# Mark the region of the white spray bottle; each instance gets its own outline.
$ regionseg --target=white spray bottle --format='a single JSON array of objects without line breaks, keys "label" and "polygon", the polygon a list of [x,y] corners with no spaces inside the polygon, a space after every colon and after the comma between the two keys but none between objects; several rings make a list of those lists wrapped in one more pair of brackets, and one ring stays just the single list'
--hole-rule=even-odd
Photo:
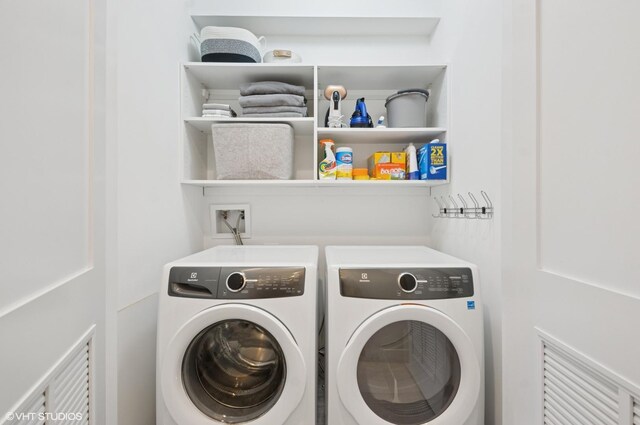
[{"label": "white spray bottle", "polygon": [[411,142],[405,150],[406,156],[406,166],[407,170],[406,179],[409,180],[420,180],[420,173],[418,168],[417,159],[417,155],[415,146]]}]

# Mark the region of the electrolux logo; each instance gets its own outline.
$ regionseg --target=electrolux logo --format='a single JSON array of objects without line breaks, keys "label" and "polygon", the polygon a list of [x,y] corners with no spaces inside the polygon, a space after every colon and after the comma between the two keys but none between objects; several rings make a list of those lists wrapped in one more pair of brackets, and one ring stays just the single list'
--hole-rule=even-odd
[{"label": "electrolux logo", "polygon": [[361,273],[361,279],[358,281],[361,283],[370,283],[370,281],[368,277],[368,273]]}]

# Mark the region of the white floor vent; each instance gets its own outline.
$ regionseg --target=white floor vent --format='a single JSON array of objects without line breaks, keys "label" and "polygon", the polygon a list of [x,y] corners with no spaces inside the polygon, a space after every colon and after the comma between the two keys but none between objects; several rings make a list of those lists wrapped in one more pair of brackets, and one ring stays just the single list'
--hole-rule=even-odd
[{"label": "white floor vent", "polygon": [[634,400],[633,409],[633,425],[640,425],[640,400]]},{"label": "white floor vent", "polygon": [[[35,387],[35,390],[4,417],[0,419],[0,425],[46,425],[50,424],[63,425],[86,425],[90,424],[91,376],[91,348],[93,333],[92,327],[41,380]],[[1,419],[5,419],[4,423]]]}]

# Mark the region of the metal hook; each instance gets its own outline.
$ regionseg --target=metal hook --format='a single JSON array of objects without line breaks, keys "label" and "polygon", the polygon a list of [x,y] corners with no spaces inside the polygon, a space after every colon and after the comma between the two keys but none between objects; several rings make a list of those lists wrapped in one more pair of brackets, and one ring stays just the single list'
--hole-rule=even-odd
[{"label": "metal hook", "polygon": [[483,218],[491,218],[493,214],[493,205],[486,192],[481,190],[481,194],[483,197],[485,201],[486,205],[486,207],[482,207],[482,210]]},{"label": "metal hook", "polygon": [[459,218],[459,213],[461,213],[462,212],[459,207],[452,195],[449,195],[449,197],[454,207],[454,213],[453,217],[455,218]]},{"label": "metal hook", "polygon": [[443,212],[444,208],[441,202],[440,202],[436,196],[433,197],[437,203],[439,207],[439,211],[438,215],[436,215],[432,214],[432,217],[437,218],[442,218],[443,216]]},{"label": "metal hook", "polygon": [[459,198],[463,205],[463,208],[461,208],[461,212],[465,218],[473,219],[477,218],[473,215],[469,215],[469,214],[474,212],[472,210],[470,213],[469,208],[467,202],[461,194],[458,194],[458,198]]},{"label": "metal hook", "polygon": [[488,208],[493,208],[493,207],[492,203],[487,194],[485,191],[481,191],[481,193],[483,197],[484,198]]},{"label": "metal hook", "polygon": [[448,217],[449,212],[450,214],[450,208],[447,206],[449,205],[444,196],[441,196],[441,199],[443,203],[444,207],[443,211],[444,215],[444,217]]}]

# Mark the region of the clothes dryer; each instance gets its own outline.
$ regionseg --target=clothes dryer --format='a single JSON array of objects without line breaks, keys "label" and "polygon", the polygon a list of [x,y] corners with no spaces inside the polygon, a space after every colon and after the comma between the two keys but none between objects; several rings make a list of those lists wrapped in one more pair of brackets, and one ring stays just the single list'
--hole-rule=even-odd
[{"label": "clothes dryer", "polygon": [[478,271],[474,265],[425,247],[326,247],[327,270],[326,305],[327,354],[326,374],[327,424],[335,425],[484,425],[483,319]]}]

